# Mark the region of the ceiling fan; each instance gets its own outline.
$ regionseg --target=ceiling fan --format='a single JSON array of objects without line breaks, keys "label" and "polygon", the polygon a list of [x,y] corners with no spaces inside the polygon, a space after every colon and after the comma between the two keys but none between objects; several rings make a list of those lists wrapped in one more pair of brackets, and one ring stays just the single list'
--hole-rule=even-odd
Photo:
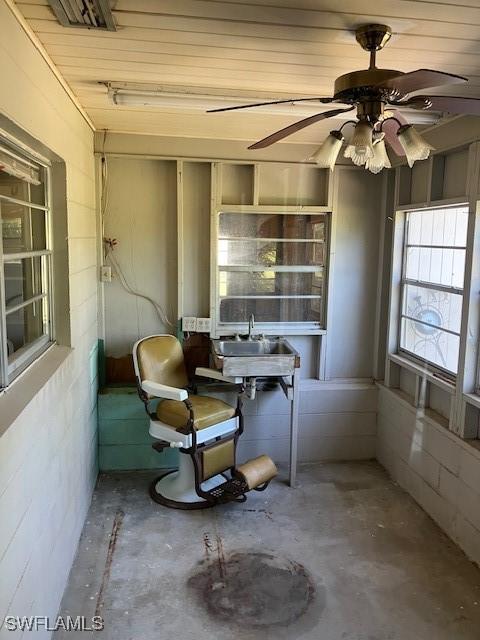
[{"label": "ceiling fan", "polygon": [[341,130],[348,124],[355,124],[354,133],[343,154],[359,166],[363,165],[374,173],[391,166],[385,143],[385,139],[398,155],[405,155],[410,166],[417,160],[422,160],[428,157],[432,148],[424,139],[395,109],[406,107],[423,110],[435,110],[459,114],[480,115],[480,99],[460,96],[410,95],[415,92],[438,86],[465,83],[467,78],[435,70],[421,69],[406,73],[396,70],[376,68],[376,53],[386,45],[392,34],[391,28],[381,24],[368,24],[358,27],[355,32],[356,39],[362,48],[370,53],[369,69],[351,72],[338,77],[335,82],[333,97],[316,97],[296,98],[213,109],[208,112],[222,112],[276,104],[301,102],[338,103],[346,106],[316,114],[296,122],[250,145],[249,149],[265,148],[312,124],[356,109],[356,119],[345,122],[339,130],[333,130],[312,158],[321,166],[332,170],[345,139]]}]

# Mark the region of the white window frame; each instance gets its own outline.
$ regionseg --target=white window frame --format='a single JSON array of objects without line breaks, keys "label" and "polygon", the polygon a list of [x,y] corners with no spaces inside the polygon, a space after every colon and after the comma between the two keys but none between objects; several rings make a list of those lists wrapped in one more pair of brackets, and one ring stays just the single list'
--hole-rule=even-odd
[{"label": "white window frame", "polygon": [[[465,303],[465,285],[461,288],[418,280],[413,280],[406,277],[407,255],[408,248],[416,245],[408,245],[408,226],[409,216],[413,213],[419,213],[437,210],[455,209],[463,207],[468,208],[468,202],[446,206],[434,206],[410,208],[402,212],[404,216],[404,221],[402,242],[401,271],[399,286],[399,304],[397,320],[397,354],[452,382],[457,379],[459,362],[457,362],[457,372],[455,373],[429,360],[421,358],[401,346],[402,319],[405,318],[412,321],[417,321],[403,312],[403,304],[405,287],[409,285],[440,292],[445,292],[462,296],[462,310]],[[457,332],[439,327],[443,332],[458,336],[460,343],[461,337],[461,329]],[[464,246],[453,247],[457,249],[464,249],[466,258],[467,244],[467,238]],[[438,249],[453,248],[448,245],[434,245]]]},{"label": "white window frame", "polygon": [[[324,218],[326,227],[325,238],[325,264],[323,270],[323,284],[322,317],[320,322],[309,321],[305,322],[255,322],[255,334],[274,335],[322,335],[326,333],[329,264],[330,256],[331,233],[332,221],[331,210],[323,207],[313,210],[306,211],[300,207],[296,210],[285,211],[282,207],[273,208],[267,211],[263,207],[253,210],[243,211],[233,207],[225,206],[215,211],[212,222],[211,265],[211,306],[210,313],[212,321],[211,332],[211,337],[217,338],[219,337],[246,333],[247,323],[226,323],[220,321],[220,291],[218,256],[219,219],[221,214],[255,214],[260,215],[268,213],[282,215],[303,215],[320,216]],[[305,271],[305,267],[288,265],[288,271],[299,273]]]},{"label": "white window frame", "polygon": [[[10,142],[6,142],[0,139],[0,151],[17,158],[27,165],[43,168],[44,174],[44,205],[39,205],[28,201],[0,195],[0,221],[2,202],[10,202],[31,209],[39,210],[45,212],[45,224],[46,246],[45,250],[35,250],[12,253],[4,252],[2,239],[0,237],[0,390],[7,387],[54,342],[54,326],[53,257],[52,234],[51,197],[51,165],[46,161],[42,161],[33,153],[29,153],[23,148],[16,147]],[[46,300],[48,313],[46,333],[32,342],[17,350],[9,363],[8,355],[7,330],[6,320],[7,315],[33,304],[40,299]],[[41,293],[7,309],[5,295],[5,279],[4,264],[12,261],[36,257],[40,257],[43,263],[42,268],[42,289]]]}]

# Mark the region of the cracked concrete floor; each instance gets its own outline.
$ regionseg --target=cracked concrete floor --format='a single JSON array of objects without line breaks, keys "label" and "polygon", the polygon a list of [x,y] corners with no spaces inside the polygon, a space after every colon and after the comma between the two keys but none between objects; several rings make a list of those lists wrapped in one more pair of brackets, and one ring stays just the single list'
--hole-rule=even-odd
[{"label": "cracked concrete floor", "polygon": [[[103,616],[106,629],[93,634],[104,640],[227,640],[233,636],[239,640],[432,640],[478,640],[480,636],[480,569],[472,564],[405,492],[390,481],[381,467],[375,462],[301,465],[298,488],[293,490],[278,479],[263,493],[251,492],[245,504],[232,504],[202,511],[173,511],[151,502],[146,490],[154,472],[101,474],[60,611],[64,615]],[[58,631],[54,640],[84,638],[90,634]]]}]

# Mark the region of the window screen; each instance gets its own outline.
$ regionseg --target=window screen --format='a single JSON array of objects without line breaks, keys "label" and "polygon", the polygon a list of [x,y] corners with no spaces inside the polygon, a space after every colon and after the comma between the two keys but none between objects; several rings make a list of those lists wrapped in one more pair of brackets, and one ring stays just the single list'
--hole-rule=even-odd
[{"label": "window screen", "polygon": [[451,374],[457,374],[459,351],[459,342],[463,296],[468,213],[468,206],[414,211],[407,213],[402,276],[402,293],[400,327],[400,350]]},{"label": "window screen", "polygon": [[49,220],[50,212],[47,195],[48,168],[24,157],[17,150],[0,147],[0,217],[2,236],[0,248],[3,266],[0,276],[0,386],[5,386],[36,357],[43,351],[51,340],[51,288],[50,284],[51,250],[49,243]]}]

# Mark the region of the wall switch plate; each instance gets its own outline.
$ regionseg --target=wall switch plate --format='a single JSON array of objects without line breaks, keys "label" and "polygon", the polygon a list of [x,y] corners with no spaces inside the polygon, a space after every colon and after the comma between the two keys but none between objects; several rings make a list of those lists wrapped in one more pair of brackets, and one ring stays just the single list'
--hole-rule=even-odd
[{"label": "wall switch plate", "polygon": [[205,333],[209,333],[211,328],[211,323],[210,318],[197,318],[197,326],[196,331],[198,332]]},{"label": "wall switch plate", "polygon": [[112,281],[112,271],[110,266],[106,265],[102,265],[100,269],[100,278],[101,282],[103,282],[107,283]]},{"label": "wall switch plate", "polygon": [[182,320],[182,330],[185,332],[195,332],[197,329],[197,318],[195,317],[183,317]]}]

